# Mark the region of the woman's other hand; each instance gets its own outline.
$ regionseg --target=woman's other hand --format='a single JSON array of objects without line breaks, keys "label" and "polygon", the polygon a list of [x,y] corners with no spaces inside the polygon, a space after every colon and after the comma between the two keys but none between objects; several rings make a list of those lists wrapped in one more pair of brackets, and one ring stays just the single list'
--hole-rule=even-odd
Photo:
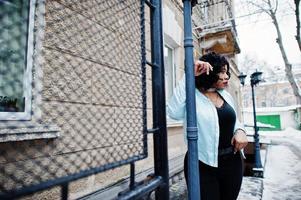
[{"label": "woman's other hand", "polygon": [[248,142],[246,134],[243,130],[239,129],[235,132],[235,133],[231,141],[231,143],[234,147],[234,151],[235,153],[240,150],[247,146]]},{"label": "woman's other hand", "polygon": [[194,64],[195,70],[195,76],[198,76],[206,72],[206,73],[208,76],[209,72],[213,70],[213,67],[207,62],[202,61],[198,60],[196,60]]}]

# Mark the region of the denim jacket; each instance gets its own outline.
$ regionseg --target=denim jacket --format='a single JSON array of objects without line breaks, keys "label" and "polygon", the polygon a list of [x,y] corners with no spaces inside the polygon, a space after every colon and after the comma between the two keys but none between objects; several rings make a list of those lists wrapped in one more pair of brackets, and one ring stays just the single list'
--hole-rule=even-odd
[{"label": "denim jacket", "polygon": [[[198,133],[198,156],[199,160],[208,165],[214,167],[218,167],[218,156],[219,134],[219,125],[217,111],[215,106],[206,96],[196,89],[195,91],[196,101],[196,113]],[[175,87],[174,93],[167,105],[167,115],[171,118],[177,120],[184,120],[184,134],[186,143],[187,143],[186,120],[186,98],[185,81],[185,77],[181,79],[181,80],[176,88]],[[227,91],[223,90],[218,90],[218,92],[230,106],[234,109],[235,113],[237,113],[235,103],[231,95]],[[233,135],[238,128],[244,130],[243,125],[238,121],[236,116],[236,121]]]}]

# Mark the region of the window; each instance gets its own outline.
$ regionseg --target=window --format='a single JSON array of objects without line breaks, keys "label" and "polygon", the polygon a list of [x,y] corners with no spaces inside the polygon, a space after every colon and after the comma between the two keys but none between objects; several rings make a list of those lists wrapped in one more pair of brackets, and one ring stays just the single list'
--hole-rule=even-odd
[{"label": "window", "polygon": [[31,118],[31,80],[33,37],[34,0],[0,0],[0,120],[26,120]]},{"label": "window", "polygon": [[174,49],[169,47],[166,45],[165,44],[164,51],[164,57],[165,75],[165,79],[166,99],[168,100],[173,94],[173,90],[175,86],[176,77],[175,76],[174,58]]},{"label": "window", "polygon": [[284,94],[288,94],[289,93],[289,89],[288,88],[284,88],[283,91]]}]

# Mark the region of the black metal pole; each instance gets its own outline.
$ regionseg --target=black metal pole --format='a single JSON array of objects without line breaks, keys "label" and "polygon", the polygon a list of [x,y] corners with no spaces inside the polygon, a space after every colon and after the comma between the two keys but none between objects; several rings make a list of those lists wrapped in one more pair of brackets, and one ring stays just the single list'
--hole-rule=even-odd
[{"label": "black metal pole", "polygon": [[191,0],[183,0],[184,6],[184,36],[185,58],[185,63],[186,85],[186,100],[187,122],[187,129],[188,151],[188,200],[199,200],[200,198],[199,168],[197,139],[198,141],[198,131],[196,121],[195,89],[194,65],[193,54],[193,45],[191,17],[192,4]]},{"label": "black metal pole", "polygon": [[254,152],[255,162],[253,168],[253,176],[258,177],[263,177],[263,169],[261,161],[260,151],[260,147],[258,130],[256,116],[255,96],[255,92],[254,89],[255,85],[256,84],[252,83],[252,79],[251,81],[252,95],[253,106],[253,110],[254,126]]},{"label": "black metal pole", "polygon": [[155,194],[156,200],[169,200],[169,186],[168,151],[167,138],[166,115],[165,88],[164,72],[164,68],[163,41],[162,17],[161,8],[161,0],[152,0],[153,9],[151,9],[151,37],[152,61],[153,65],[152,70],[152,75],[153,107],[153,126],[159,130],[153,135],[154,147],[154,171],[156,176],[161,176],[163,180],[164,184],[157,188]]},{"label": "black metal pole", "polygon": [[67,200],[68,199],[68,195],[69,187],[68,183],[64,183],[66,184],[62,184],[61,187],[61,199],[63,200]]},{"label": "black metal pole", "polygon": [[135,188],[135,163],[133,162],[131,163],[130,164],[130,187],[129,185],[131,191],[132,190]]}]

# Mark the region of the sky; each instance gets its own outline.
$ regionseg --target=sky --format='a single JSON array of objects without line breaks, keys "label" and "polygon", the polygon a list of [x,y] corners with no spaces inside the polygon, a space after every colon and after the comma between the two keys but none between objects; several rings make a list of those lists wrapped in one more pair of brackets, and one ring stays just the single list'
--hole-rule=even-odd
[{"label": "sky", "polygon": [[[241,60],[245,54],[249,55],[259,60],[264,61],[272,67],[276,66],[281,68],[285,66],[277,43],[276,42],[277,35],[276,34],[276,30],[269,16],[263,13],[261,16],[256,15],[252,15],[247,17],[237,17],[247,14],[242,12],[240,13],[236,13],[237,18],[236,20],[238,35],[239,44],[241,52],[238,56],[239,62],[243,62]],[[288,58],[290,63],[295,64],[301,64],[301,54],[298,47],[297,43],[295,39],[296,31],[296,26],[295,17],[293,13],[289,14],[284,14],[280,12],[278,19],[282,35],[283,41]]]}]

